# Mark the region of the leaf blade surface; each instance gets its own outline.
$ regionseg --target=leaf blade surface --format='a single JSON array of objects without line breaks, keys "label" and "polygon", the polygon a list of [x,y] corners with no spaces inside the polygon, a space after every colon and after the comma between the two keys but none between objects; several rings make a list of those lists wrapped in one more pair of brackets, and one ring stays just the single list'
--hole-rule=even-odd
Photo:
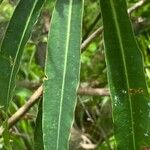
[{"label": "leaf blade surface", "polygon": [[149,142],[150,134],[150,128],[149,113],[150,109],[149,104],[149,96],[147,90],[143,68],[143,61],[140,50],[139,50],[134,37],[130,22],[128,17],[126,4],[124,0],[110,0],[106,1],[100,0],[101,9],[103,18],[104,30],[104,34],[105,48],[108,76],[109,84],[111,92],[111,96],[113,105],[113,110],[114,128],[116,141],[118,148],[122,150],[124,149],[139,150],[146,147],[150,147],[150,140]]},{"label": "leaf blade surface", "polygon": [[34,24],[38,17],[42,6],[45,0],[31,0],[27,1],[21,0],[17,6],[10,21],[8,26],[3,40],[1,45],[0,52],[0,69],[1,67],[0,74],[0,90],[1,88],[0,97],[0,106],[5,108],[6,110],[7,106],[8,108],[9,102],[12,98],[15,85],[15,80],[17,72],[18,72],[20,61],[23,51],[25,45],[30,36],[30,34]]},{"label": "leaf blade surface", "polygon": [[46,71],[47,81],[45,81],[44,91],[43,110],[43,125],[44,147],[47,150],[51,149],[60,150],[66,150],[68,145],[68,140],[71,126],[73,121],[73,117],[74,109],[76,101],[76,93],[78,85],[79,80],[80,60],[80,52],[81,32],[81,28],[83,5],[83,1],[79,0],[57,0],[55,8],[53,14],[49,36],[48,45],[48,50],[47,61],[45,71]]}]

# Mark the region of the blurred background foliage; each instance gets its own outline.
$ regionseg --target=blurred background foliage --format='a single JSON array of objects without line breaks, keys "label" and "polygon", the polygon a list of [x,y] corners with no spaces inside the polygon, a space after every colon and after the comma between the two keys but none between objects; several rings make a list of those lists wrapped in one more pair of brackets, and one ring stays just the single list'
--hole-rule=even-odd
[{"label": "blurred background foliage", "polygon": [[[78,95],[77,100],[77,104],[75,112],[75,118],[74,125],[71,132],[70,147],[71,150],[82,150],[86,149],[105,150],[113,150],[115,143],[114,144],[113,129],[111,106],[111,101],[109,96],[84,96]],[[44,75],[44,58],[46,49],[47,39],[47,35],[54,5],[55,0],[47,0],[38,21],[35,26],[30,39],[26,45],[20,66],[20,69],[18,73],[13,101],[10,105],[9,110],[9,114],[10,116],[15,112],[23,105],[42,82]],[[103,38],[101,34],[89,44],[81,55],[81,72],[80,87],[84,88],[88,87],[97,88],[108,88],[107,79],[107,71],[105,61],[104,53]],[[144,69],[148,87],[149,92],[150,90],[150,2],[149,2],[134,11],[131,15],[131,19],[138,44],[140,48],[143,55],[144,61]],[[10,132],[11,144],[14,150],[33,150],[35,121],[37,115],[38,109],[38,104],[35,104],[30,110],[16,125],[11,128]],[[84,14],[83,23],[83,31],[82,42],[87,39],[90,34],[91,34],[102,25],[102,21],[101,17],[99,4],[99,0],[85,0]],[[0,6],[0,42],[1,42],[10,19],[14,9],[18,2],[18,0],[4,0]],[[138,0],[127,0],[128,8],[133,6]],[[0,139],[0,149],[3,149],[3,141],[4,140]],[[1,113],[0,120],[3,120],[3,115]]]}]

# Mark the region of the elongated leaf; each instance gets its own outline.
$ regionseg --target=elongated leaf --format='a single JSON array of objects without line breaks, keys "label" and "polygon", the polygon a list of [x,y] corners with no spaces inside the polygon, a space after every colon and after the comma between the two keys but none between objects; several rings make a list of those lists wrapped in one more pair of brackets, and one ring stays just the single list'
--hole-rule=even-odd
[{"label": "elongated leaf", "polygon": [[0,90],[1,88],[0,97],[0,107],[2,107],[7,108],[10,100],[11,100],[13,94],[13,90],[15,86],[15,79],[19,66],[24,47],[28,39],[29,39],[30,33],[35,22],[36,21],[42,6],[45,0],[32,0],[24,1],[26,0],[21,0],[17,6],[11,19],[4,38],[1,46],[0,53]]},{"label": "elongated leaf", "polygon": [[34,149],[37,150],[44,150],[43,139],[42,124],[42,99],[39,104],[38,110],[38,114],[36,120],[36,124],[34,134]]},{"label": "elongated leaf", "polygon": [[122,150],[141,150],[147,147],[150,147],[150,102],[145,81],[143,69],[143,61],[141,56],[141,52],[139,50],[135,40],[129,19],[127,14],[127,10],[125,0],[100,0],[101,10],[103,19],[104,29],[104,34],[105,48],[107,67],[109,83],[110,88],[111,92],[111,96],[113,105],[113,115],[115,136],[117,145],[117,149]]},{"label": "elongated leaf", "polygon": [[81,30],[82,17],[83,5],[83,0],[57,0],[53,15],[51,22],[51,26],[49,35],[48,46],[48,53],[46,67],[45,69],[46,73],[47,81],[45,81],[44,93],[43,110],[43,125],[44,147],[45,150],[66,150],[68,145],[68,140],[71,126],[73,121],[73,117],[74,109],[76,101],[76,93],[78,85],[79,80],[80,60],[80,52]]}]

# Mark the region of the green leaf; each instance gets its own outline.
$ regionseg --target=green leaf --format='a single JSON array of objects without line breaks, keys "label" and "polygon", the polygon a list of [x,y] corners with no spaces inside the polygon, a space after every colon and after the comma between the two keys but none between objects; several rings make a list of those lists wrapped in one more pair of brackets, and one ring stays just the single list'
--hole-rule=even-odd
[{"label": "green leaf", "polygon": [[34,134],[34,149],[37,150],[44,150],[43,139],[42,124],[42,101],[41,99],[39,105],[38,110],[38,114],[36,120],[36,124]]},{"label": "green leaf", "polygon": [[70,133],[70,129],[73,122],[73,118],[74,110],[76,102],[76,93],[79,81],[80,59],[80,53],[81,31],[82,18],[83,4],[83,0],[57,0],[56,4],[51,21],[51,25],[48,42],[48,52],[46,65],[45,69],[46,75],[46,80],[44,86],[43,112],[43,126],[44,148],[46,150],[66,150],[68,146],[68,140]]},{"label": "green leaf", "polygon": [[1,88],[0,96],[0,107],[4,107],[6,109],[8,106],[9,102],[12,98],[15,85],[15,80],[16,76],[19,66],[24,47],[26,43],[29,38],[32,28],[35,23],[40,12],[42,6],[45,0],[32,0],[24,1],[26,0],[21,0],[17,6],[14,12],[9,24],[3,40],[2,43],[0,50],[0,90]]},{"label": "green leaf", "polygon": [[100,0],[101,9],[103,20],[104,30],[104,34],[105,50],[107,67],[109,84],[110,88],[112,101],[113,105],[113,112],[114,128],[115,136],[117,147],[117,149],[122,150],[141,150],[147,147],[150,147],[150,101],[149,96],[147,90],[143,68],[143,62],[140,50],[139,50],[134,37],[133,32],[130,21],[128,17],[126,4],[125,0]]}]

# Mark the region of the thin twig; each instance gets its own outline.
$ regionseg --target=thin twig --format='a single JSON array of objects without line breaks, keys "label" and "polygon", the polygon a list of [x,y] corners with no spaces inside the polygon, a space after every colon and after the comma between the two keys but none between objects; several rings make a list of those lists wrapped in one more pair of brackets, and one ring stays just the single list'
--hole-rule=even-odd
[{"label": "thin twig", "polygon": [[[26,114],[29,110],[38,100],[38,99],[42,94],[43,90],[43,86],[41,85],[32,95],[29,99],[22,107],[18,109],[16,113],[11,116],[8,120],[8,127],[10,128],[19,121],[22,116],[24,116],[24,114]],[[4,130],[4,128],[2,127],[0,127],[0,136],[1,136]]]},{"label": "thin twig", "polygon": [[98,22],[101,16],[101,13],[99,13],[92,24],[90,26],[88,30],[88,32],[87,30],[84,36],[83,36],[82,40],[83,42],[86,38],[87,40],[87,36],[88,37],[90,32],[91,32]]},{"label": "thin twig", "polygon": [[[29,99],[22,107],[18,109],[16,113],[11,116],[8,120],[8,127],[10,128],[19,121],[21,117],[23,117],[36,102],[38,102],[38,98],[42,95],[43,91],[43,86],[41,85],[33,94]],[[100,96],[104,96],[109,95],[108,89],[104,88],[98,89],[97,87],[96,89],[92,88],[79,88],[78,90],[78,94],[83,95],[88,95],[92,96],[95,95]],[[3,127],[0,127],[0,134],[1,136],[4,130]]]},{"label": "thin twig", "polygon": [[128,9],[128,13],[130,14],[134,11],[141,7],[147,3],[150,2],[150,0],[141,0],[139,1],[133,5],[133,6]]},{"label": "thin twig", "polygon": [[94,32],[82,43],[81,48],[82,53],[89,44],[90,44],[93,39],[94,39],[103,32],[103,27],[98,28],[95,32]]},{"label": "thin twig", "polygon": [[27,113],[32,106],[36,103],[38,99],[42,94],[43,90],[43,86],[41,85],[33,94],[29,99],[22,107],[18,109],[16,113],[11,116],[8,120],[8,124],[9,128],[13,126],[23,115]]},{"label": "thin twig", "polygon": [[[81,50],[83,53],[85,49],[91,42],[92,41],[103,32],[103,27],[98,28],[96,31],[95,31],[85,40],[83,42],[81,46]],[[134,11],[141,7],[147,3],[150,2],[150,0],[142,0],[138,2],[133,5],[133,6],[128,9],[128,13],[129,15]]]},{"label": "thin twig", "polygon": [[78,93],[79,95],[83,95],[96,96],[108,96],[109,94],[109,90],[106,88],[79,88]]}]

